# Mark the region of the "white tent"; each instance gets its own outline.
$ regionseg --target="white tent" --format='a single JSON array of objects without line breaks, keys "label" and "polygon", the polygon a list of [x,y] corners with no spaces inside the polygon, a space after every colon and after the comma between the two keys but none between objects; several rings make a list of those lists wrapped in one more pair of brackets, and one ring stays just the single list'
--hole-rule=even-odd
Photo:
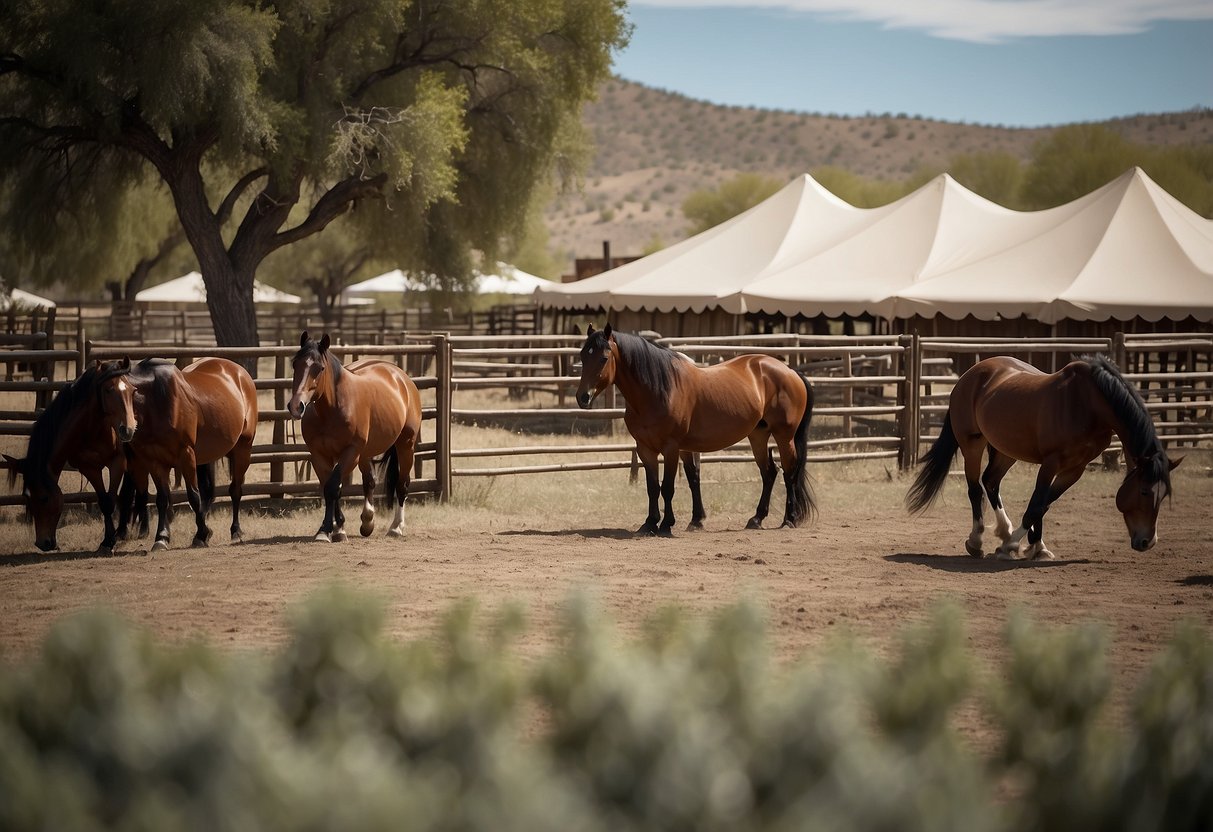
[{"label": "white tent", "polygon": [[[201,273],[191,272],[180,277],[138,292],[135,297],[136,302],[205,303],[207,295]],[[301,303],[302,297],[285,292],[267,284],[254,280],[253,291],[253,303],[285,303],[296,304]]]},{"label": "white tent", "polygon": [[[477,291],[482,294],[496,293],[513,294],[532,294],[538,289],[558,285],[553,282],[528,273],[508,264],[498,262],[497,273],[486,275],[477,273]],[[399,268],[346,287],[341,293],[346,296],[354,296],[380,294],[400,294],[406,291],[423,291],[427,287]]]},{"label": "white tent", "polygon": [[46,298],[34,294],[18,288],[14,288],[8,293],[0,293],[0,311],[6,311],[13,305],[25,307],[38,307],[47,309],[56,307],[55,302]]},{"label": "white tent", "polygon": [[540,291],[538,296],[545,305],[569,309],[600,307],[609,310],[762,312],[781,315],[832,316],[870,314],[888,318],[913,316],[992,319],[1025,315],[1040,321],[1159,318],[1213,320],[1213,222],[1199,217],[1152,182],[1140,169],[1132,169],[1107,186],[1065,205],[1044,211],[1022,212],[1005,209],[969,191],[945,173],[892,205],[862,210],[835,199],[805,175],[767,200],[732,220],[663,251],[589,279]]}]

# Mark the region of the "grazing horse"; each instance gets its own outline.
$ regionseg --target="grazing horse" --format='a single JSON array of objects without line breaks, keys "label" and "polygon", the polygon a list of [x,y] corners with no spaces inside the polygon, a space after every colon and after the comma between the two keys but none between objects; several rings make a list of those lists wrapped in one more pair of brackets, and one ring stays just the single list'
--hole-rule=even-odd
[{"label": "grazing horse", "polygon": [[[962,451],[974,526],[965,545],[970,556],[983,557],[983,492],[996,512],[996,535],[1003,540],[996,553],[1003,560],[1018,556],[1026,534],[1028,558],[1054,559],[1043,541],[1043,518],[1050,505],[1081,477],[1086,466],[1108,447],[1114,434],[1120,438],[1129,467],[1115,500],[1123,515],[1134,551],[1146,551],[1155,544],[1158,509],[1171,492],[1170,473],[1180,462],[1168,458],[1139,393],[1104,356],[1082,357],[1050,375],[1013,357],[999,356],[980,361],[963,374],[954,388],[940,436],[931,447],[905,501],[911,513],[927,509],[941,491],[956,450]],[[999,483],[1017,460],[1040,465],[1035,487],[1020,526],[1013,531],[999,494]],[[989,458],[983,474],[981,467],[982,453],[988,449]]]},{"label": "grazing horse", "polygon": [[[251,376],[242,366],[223,358],[204,358],[182,369],[164,360],[147,359],[132,367],[127,359],[123,363],[129,370],[129,382],[118,397],[105,399],[107,420],[130,451],[130,471],[144,492],[149,475],[157,488],[158,525],[152,552],[168,549],[172,511],[170,472],[175,468],[185,480],[188,501],[195,514],[197,529],[192,545],[206,546],[212,534],[204,519],[214,490],[210,464],[226,456],[232,469],[229,493],[232,505],[231,541],[240,542],[239,506],[258,421],[257,393]],[[115,378],[107,383],[118,388]]]},{"label": "grazing horse", "polygon": [[[103,399],[121,395],[115,388],[128,383],[129,365],[96,362],[78,378],[63,388],[35,421],[24,458],[18,459],[7,455],[10,485],[14,485],[18,475],[23,477],[23,496],[27,513],[35,528],[35,543],[38,549],[49,552],[57,548],[56,532],[64,505],[64,498],[58,480],[65,467],[70,464],[86,478],[95,491],[104,521],[104,537],[97,551],[108,554],[114,549],[116,536],[113,514],[118,485],[126,468],[126,460],[115,431],[105,423]],[[110,471],[108,488],[103,477],[104,470]]]},{"label": "grazing horse", "polygon": [[[699,529],[706,515],[701,498],[697,453],[722,450],[747,437],[762,477],[762,493],[755,513],[746,528],[760,528],[767,515],[777,469],[767,441],[773,436],[779,453],[787,495],[783,526],[797,527],[815,512],[815,507],[806,469],[808,432],[813,410],[813,391],[807,379],[772,356],[744,355],[701,369],[684,355],[653,344],[638,336],[614,331],[609,323],[601,332],[590,326],[581,352],[582,372],[577,398],[579,406],[588,409],[597,395],[615,383],[626,401],[625,422],[637,445],[637,452],[645,467],[649,501],[648,515],[638,534],[668,534],[675,523],[672,504],[678,457],[682,458],[692,498],[692,516],[688,529]],[[665,472],[659,488],[664,501],[664,517],[658,517],[658,456],[665,456]]]},{"label": "grazing horse", "polygon": [[320,542],[337,542],[345,539],[344,518],[340,503],[342,486],[357,467],[362,473],[364,500],[359,534],[367,536],[373,533],[375,511],[371,500],[376,482],[372,464],[379,453],[385,455],[378,461],[384,474],[385,493],[396,511],[387,533],[390,537],[403,535],[403,514],[421,423],[421,407],[418,389],[410,377],[394,363],[379,359],[363,359],[345,366],[329,351],[330,339],[325,333],[318,343],[304,331],[293,364],[293,393],[287,407],[291,417],[302,420],[302,432],[321,486],[325,507],[324,519],[314,539]]}]

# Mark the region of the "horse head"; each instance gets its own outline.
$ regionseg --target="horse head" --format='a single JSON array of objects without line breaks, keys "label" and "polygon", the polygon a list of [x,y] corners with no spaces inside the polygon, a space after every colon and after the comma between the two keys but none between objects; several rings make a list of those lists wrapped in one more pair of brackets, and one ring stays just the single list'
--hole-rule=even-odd
[{"label": "horse head", "polygon": [[98,393],[105,423],[115,431],[120,441],[124,443],[132,441],[138,426],[138,422],[135,411],[135,385],[130,381],[131,363],[128,356],[120,361],[99,365]]},{"label": "horse head", "polygon": [[1157,541],[1156,523],[1159,510],[1163,501],[1171,495],[1170,472],[1179,465],[1183,458],[1173,460],[1160,451],[1148,456],[1130,460],[1130,467],[1116,495],[1116,506],[1123,516],[1131,539],[1132,548],[1139,552],[1149,550]]},{"label": "horse head", "polygon": [[45,471],[41,473],[33,470],[29,458],[16,458],[4,453],[9,469],[8,477],[10,486],[15,484],[19,475],[23,480],[22,497],[28,519],[33,522],[35,530],[35,544],[39,550],[46,552],[54,551],[58,548],[56,536],[58,523],[63,510],[64,500],[63,493],[55,478]]},{"label": "horse head", "polygon": [[326,332],[318,343],[310,338],[308,332],[301,333],[300,348],[292,360],[293,372],[292,396],[286,408],[293,419],[299,419],[315,396],[319,385],[321,376],[328,366],[330,341],[329,336]]},{"label": "horse head", "polygon": [[588,409],[595,398],[615,381],[616,364],[618,360],[617,347],[609,322],[603,330],[595,330],[592,324],[588,327],[586,339],[580,352],[582,368],[581,378],[576,398],[579,406],[584,409]]}]

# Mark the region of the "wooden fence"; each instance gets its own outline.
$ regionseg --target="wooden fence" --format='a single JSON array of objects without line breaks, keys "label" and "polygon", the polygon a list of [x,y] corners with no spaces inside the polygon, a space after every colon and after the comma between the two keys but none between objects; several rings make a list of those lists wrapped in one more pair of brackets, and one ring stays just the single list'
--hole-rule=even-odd
[{"label": "wooden fence", "polygon": [[[744,352],[776,355],[811,378],[817,398],[809,461],[885,459],[905,470],[936,437],[952,386],[965,367],[990,354],[1016,354],[1047,370],[1059,367],[1079,353],[1111,354],[1141,390],[1167,445],[1205,448],[1213,439],[1213,334],[1188,335],[1131,336],[1108,339],[984,339],[859,336],[764,335],[693,339],[665,338],[658,341],[706,365]],[[334,346],[347,361],[375,354],[407,368],[426,397],[422,438],[411,492],[446,499],[455,479],[638,467],[633,444],[620,422],[624,411],[613,390],[601,396],[592,410],[580,410],[571,399],[578,383],[580,336],[480,336],[380,331],[372,343]],[[269,438],[256,444],[246,496],[279,499],[319,495],[304,446],[285,410],[293,345],[222,349],[204,345],[140,346],[88,341],[81,330],[76,349],[32,349],[20,341],[0,350],[0,361],[6,369],[0,392],[32,394],[30,407],[0,411],[0,436],[27,436],[37,415],[59,388],[94,359],[159,357],[185,364],[203,355],[256,363],[256,388],[271,393],[273,405],[262,410],[260,420],[270,425]],[[508,432],[501,443],[455,447],[452,430],[463,424],[504,427]],[[750,462],[748,443],[702,458],[709,463]],[[89,492],[67,495],[71,502],[92,501]],[[19,495],[0,495],[0,505],[16,505]]]}]

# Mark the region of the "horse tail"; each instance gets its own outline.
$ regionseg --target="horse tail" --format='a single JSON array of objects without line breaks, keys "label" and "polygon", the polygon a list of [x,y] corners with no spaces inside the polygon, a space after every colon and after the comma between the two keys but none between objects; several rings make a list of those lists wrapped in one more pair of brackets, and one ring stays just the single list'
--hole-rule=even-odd
[{"label": "horse tail", "polygon": [[384,492],[391,505],[395,505],[395,495],[399,480],[398,452],[394,443],[378,462],[380,476],[384,482]]},{"label": "horse tail", "polygon": [[805,409],[794,435],[795,463],[788,480],[791,492],[792,526],[797,526],[806,520],[811,520],[816,514],[817,509],[812,488],[807,469],[807,451],[809,431],[815,400],[814,390],[807,376],[799,374],[804,385],[807,397]]},{"label": "horse tail", "polygon": [[918,513],[928,508],[935,500],[942,489],[959,445],[950,422],[950,412],[945,417],[940,435],[926,454],[921,468],[905,498],[906,506],[911,513]]}]

